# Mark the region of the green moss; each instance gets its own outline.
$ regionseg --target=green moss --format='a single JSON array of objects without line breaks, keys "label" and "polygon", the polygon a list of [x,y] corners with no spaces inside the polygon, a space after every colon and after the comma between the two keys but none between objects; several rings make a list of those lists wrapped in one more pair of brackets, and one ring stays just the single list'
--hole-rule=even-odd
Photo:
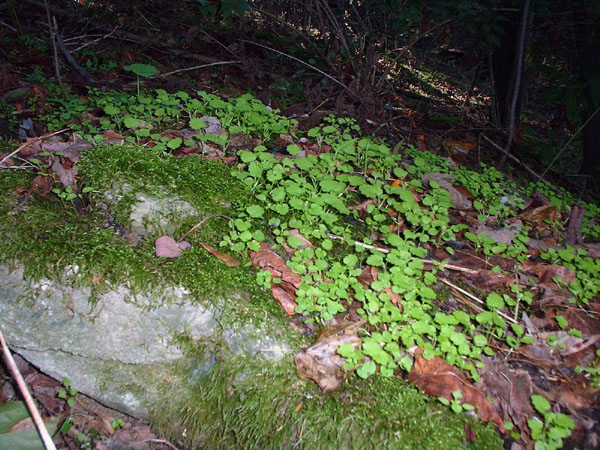
[{"label": "green moss", "polygon": [[[449,412],[404,382],[376,377],[363,381],[354,376],[342,391],[323,395],[313,382],[298,379],[291,356],[275,364],[259,356],[243,359],[222,353],[230,350],[213,343],[195,342],[185,336],[174,336],[174,342],[183,347],[187,356],[175,368],[166,368],[166,375],[144,377],[139,384],[160,393],[161,403],[153,406],[154,422],[161,432],[194,448],[438,448],[456,448],[467,445],[463,430],[466,423],[478,433],[473,448],[500,448],[501,444],[492,427]],[[261,327],[276,335],[283,314],[274,299],[257,287],[246,254],[236,254],[242,265],[230,268],[200,247],[199,242],[215,244],[229,228],[228,220],[210,219],[187,238],[194,246],[180,258],[168,260],[155,258],[152,239],[145,240],[135,247],[129,245],[110,228],[104,228],[105,218],[94,212],[88,215],[78,214],[72,206],[51,195],[44,197],[33,194],[23,209],[12,194],[16,186],[29,186],[34,174],[26,172],[6,172],[0,183],[4,195],[0,197],[0,230],[5,238],[0,243],[0,262],[15,260],[25,264],[27,276],[63,279],[68,266],[76,265],[80,268],[74,283],[88,284],[101,291],[119,284],[144,292],[167,285],[184,286],[198,300],[218,305],[223,330],[250,322],[259,334]],[[92,149],[81,161],[80,170],[83,182],[101,192],[110,189],[116,180],[140,189],[147,186],[159,186],[179,196],[206,214],[227,214],[228,208],[242,208],[248,197],[243,186],[229,175],[228,167],[194,158],[159,157],[146,148],[113,146]],[[289,328],[278,332],[287,334],[287,343],[300,346],[303,339]],[[179,235],[191,228],[195,219],[186,219],[179,224]],[[217,364],[208,370],[207,353],[216,355]]]},{"label": "green moss", "polygon": [[[291,358],[284,359],[280,364],[270,365],[257,358],[253,360],[232,360],[227,366],[220,362],[199,378],[191,379],[192,367],[185,367],[175,384],[189,388],[171,397],[172,402],[155,409],[154,424],[161,432],[191,448],[263,448],[267,449],[294,448],[328,449],[345,448],[502,448],[502,442],[492,426],[473,421],[463,414],[450,414],[447,409],[426,398],[413,386],[395,379],[376,377],[367,381],[353,377],[343,390],[327,394],[320,392],[312,382],[298,379]],[[467,443],[464,429],[467,424],[475,431],[477,438],[471,445]]]}]

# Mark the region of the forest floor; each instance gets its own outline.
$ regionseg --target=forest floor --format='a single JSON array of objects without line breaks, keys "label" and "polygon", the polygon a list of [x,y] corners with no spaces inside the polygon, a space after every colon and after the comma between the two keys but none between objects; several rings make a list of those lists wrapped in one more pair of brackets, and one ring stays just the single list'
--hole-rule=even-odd
[{"label": "forest floor", "polygon": [[[32,173],[31,184],[12,193],[20,206],[33,197],[59,201],[85,215],[94,209],[93,188],[73,172],[74,164],[63,152],[78,138],[100,146],[102,140],[144,146],[158,153],[183,158],[193,155],[229,164],[256,198],[232,221],[234,231],[204,248],[227,265],[249,258],[263,284],[290,317],[290,324],[316,340],[320,325],[332,320],[364,321],[360,344],[338,341],[332,356],[343,355],[352,377],[390,376],[409,380],[459,414],[475,410],[481,419],[495,423],[505,439],[530,449],[536,441],[547,448],[598,448],[600,444],[600,295],[600,210],[592,199],[578,199],[561,180],[560,173],[548,172],[540,182],[544,167],[531,158],[525,165],[515,158],[501,173],[493,168],[502,136],[488,121],[489,98],[482,92],[469,90],[467,80],[449,77],[450,63],[414,57],[394,82],[406,88],[358,102],[303,68],[292,67],[287,56],[250,43],[234,30],[206,33],[187,60],[170,44],[114,37],[98,41],[79,56],[84,72],[98,79],[91,91],[81,72],[63,66],[64,94],[54,78],[51,48],[35,39],[15,39],[10,30],[2,29],[0,49],[7,61],[0,70],[2,128],[1,171],[27,169]],[[79,449],[93,441],[96,448],[178,448],[153,433],[147,424],[108,409],[79,394],[71,406],[57,395],[66,388],[20,360],[19,366],[46,416],[76,417],[75,425],[58,436],[60,446]],[[11,377],[3,373],[0,404],[17,398]],[[179,242],[172,241],[162,251],[172,258],[179,256]],[[313,377],[310,364],[297,364],[300,376]],[[184,65],[191,60],[202,61],[200,69]],[[476,440],[466,428],[465,442]],[[532,131],[544,121],[530,122]]]}]

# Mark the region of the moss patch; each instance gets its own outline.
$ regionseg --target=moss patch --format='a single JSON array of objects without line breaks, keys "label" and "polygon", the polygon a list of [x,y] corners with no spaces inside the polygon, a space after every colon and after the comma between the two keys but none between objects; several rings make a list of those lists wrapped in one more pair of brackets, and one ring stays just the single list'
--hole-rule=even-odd
[{"label": "moss patch", "polygon": [[[206,343],[180,337],[175,342],[185,348],[188,357],[180,362],[168,383],[162,378],[142,381],[146,388],[161,392],[161,402],[155,406],[153,420],[160,431],[191,448],[455,448],[466,446],[477,448],[501,448],[501,441],[491,426],[454,414],[402,381],[377,377],[364,381],[352,376],[343,391],[324,394],[311,382],[298,379],[291,356],[275,364],[259,356],[248,358],[233,357],[226,346],[213,348],[217,365],[206,364]],[[26,276],[62,279],[68,266],[80,267],[73,282],[86,284],[101,292],[122,283],[134,290],[144,291],[166,285],[186,287],[197,300],[220,303],[222,329],[248,322],[268,328],[271,336],[279,332],[291,335],[290,341],[301,345],[302,339],[289,329],[276,331],[273,327],[282,322],[283,314],[273,298],[257,288],[246,254],[235,254],[242,264],[236,268],[230,268],[197,245],[201,241],[215,246],[229,227],[228,220],[208,220],[200,230],[186,237],[194,246],[179,259],[165,260],[154,257],[153,238],[131,248],[110,228],[105,228],[105,218],[96,213],[81,215],[52,195],[41,197],[33,194],[24,207],[12,193],[18,185],[29,187],[34,174],[25,172],[6,172],[0,180],[3,195],[0,199],[0,229],[5,237],[0,243],[0,262],[16,260],[26,265]],[[81,181],[99,192],[92,202],[101,200],[101,193],[111,189],[115,180],[129,184],[135,189],[156,186],[176,194],[207,215],[222,214],[245,206],[248,196],[243,185],[230,176],[227,166],[193,157],[182,159],[157,154],[140,147],[108,146],[91,149],[80,162]],[[472,444],[466,442],[464,427],[468,423],[478,437]],[[177,238],[195,224],[188,221],[180,223]]]},{"label": "moss patch", "polygon": [[[226,365],[219,363],[199,378],[191,379],[192,367],[181,368],[182,376],[172,381],[177,385],[189,387],[180,394],[169,390],[171,402],[155,409],[154,424],[160,431],[190,448],[252,448],[271,449],[292,448],[331,449],[354,448],[502,448],[502,442],[492,426],[473,421],[463,414],[453,414],[433,400],[425,397],[414,387],[402,381],[377,376],[367,381],[352,377],[343,390],[327,394],[320,392],[312,382],[298,379],[291,357],[275,365],[265,365],[259,357],[253,360],[232,360]],[[468,444],[465,433],[466,424],[476,433],[476,440]]]}]

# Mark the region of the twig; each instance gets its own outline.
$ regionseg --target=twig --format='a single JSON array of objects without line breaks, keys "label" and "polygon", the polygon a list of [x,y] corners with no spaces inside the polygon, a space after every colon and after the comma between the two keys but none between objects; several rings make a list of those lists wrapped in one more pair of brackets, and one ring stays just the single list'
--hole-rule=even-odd
[{"label": "twig", "polygon": [[44,139],[64,132],[72,128],[68,127],[58,131],[47,134],[26,142],[21,145],[15,150],[1,159],[0,162],[0,167],[7,160],[19,152],[23,149],[36,142]]},{"label": "twig", "polygon": [[96,83],[96,80],[88,74],[86,70],[76,62],[72,55],[66,47],[59,32],[57,27],[55,18],[53,18],[55,31],[56,41],[57,44],[68,63],[89,83]]},{"label": "twig", "polygon": [[357,98],[361,98],[357,94],[344,84],[338,80],[334,77],[321,70],[316,67],[293,56],[272,48],[252,41],[243,40],[242,42],[244,42],[261,47],[287,57],[304,65],[321,74],[327,78],[331,80],[342,87],[353,95]]},{"label": "twig", "polygon": [[[105,39],[109,37],[116,32],[119,28],[119,26],[116,26],[112,31],[106,34],[102,35],[96,39],[93,40],[85,43],[76,48],[71,51],[71,54],[75,53],[90,45],[91,45],[101,40]],[[76,38],[71,38],[72,41],[72,39],[76,39]],[[77,37],[77,39],[80,38],[81,37]],[[84,37],[86,36],[81,36]]]},{"label": "twig", "polygon": [[510,153],[510,148],[513,141],[513,135],[515,127],[516,117],[517,103],[520,96],[523,63],[524,59],[524,52],[526,37],[527,37],[526,30],[527,21],[529,13],[530,0],[525,0],[522,8],[517,50],[515,56],[516,63],[514,85],[511,101],[509,115],[508,137],[505,146],[505,151],[498,165],[500,167],[502,167],[506,161],[507,157]]},{"label": "twig", "polygon": [[505,149],[501,147],[486,136],[481,133],[481,137],[485,139],[489,143],[496,149],[502,152],[505,156],[519,164],[531,175],[537,179],[542,181],[546,181],[543,177],[538,174],[532,169],[513,155],[511,154]]},{"label": "twig", "polygon": [[[386,254],[387,254],[391,251],[390,250],[386,248],[380,247],[375,246],[358,241],[354,241],[355,245],[357,245],[364,248],[370,249],[374,249]],[[327,236],[333,239],[339,240],[346,241],[346,238],[330,233],[328,233]]]},{"label": "twig", "polygon": [[161,439],[147,439],[140,442],[143,442],[141,443],[147,442],[151,442],[155,443],[164,444],[168,446],[170,448],[174,450],[179,450],[179,449],[169,442],[165,440]]},{"label": "twig", "polygon": [[162,74],[150,77],[148,77],[149,79],[166,77],[173,74],[182,72],[186,71],[190,71],[204,68],[214,66],[232,64],[240,64],[242,61],[219,61],[221,62],[216,62],[197,66],[181,69]]},{"label": "twig", "polygon": [[192,232],[199,227],[206,221],[212,218],[217,217],[222,217],[227,219],[232,220],[231,217],[224,215],[218,214],[214,214],[208,216],[204,218],[183,235],[178,241],[179,242],[183,241],[184,238]]},{"label": "twig", "polygon": [[[467,291],[459,287],[452,283],[448,280],[440,276],[439,280],[445,284],[451,287],[461,293],[467,296],[473,300],[485,306],[485,302],[475,296]],[[507,320],[512,323],[516,323],[518,321],[500,311],[496,311],[498,314]]]},{"label": "twig", "polygon": [[[410,260],[418,259],[425,264],[438,264],[444,269],[448,269],[468,273],[475,274],[479,272],[478,270],[468,268],[454,265],[450,264],[446,264],[438,262],[428,259],[422,259],[411,257]],[[375,246],[358,241],[354,241],[355,245],[365,248],[370,249],[374,249],[386,254],[390,253],[390,249]],[[346,241],[344,237],[330,233],[328,233],[328,237],[332,239]]]},{"label": "twig", "polygon": [[44,423],[25,382],[16,364],[0,330],[0,343],[7,362],[7,364],[13,376],[17,383],[20,392],[30,412],[32,418],[40,435],[46,450],[56,450],[56,447]]},{"label": "twig", "polygon": [[454,19],[448,19],[438,24],[431,27],[431,28],[420,34],[402,50],[396,58],[387,66],[376,85],[379,90],[383,84],[387,79],[388,74],[391,70],[406,53],[423,38],[435,30],[445,25]]},{"label": "twig", "polygon": [[47,18],[47,23],[49,30],[50,38],[52,43],[53,51],[53,56],[55,69],[55,73],[57,78],[57,82],[59,85],[64,96],[66,96],[66,92],[61,79],[59,67],[58,55],[56,42],[54,30],[52,23],[49,6],[47,0],[44,0]]},{"label": "twig", "polygon": [[17,29],[6,23],[4,21],[0,20],[0,26],[2,26],[9,29],[10,30],[16,33],[17,31]]}]

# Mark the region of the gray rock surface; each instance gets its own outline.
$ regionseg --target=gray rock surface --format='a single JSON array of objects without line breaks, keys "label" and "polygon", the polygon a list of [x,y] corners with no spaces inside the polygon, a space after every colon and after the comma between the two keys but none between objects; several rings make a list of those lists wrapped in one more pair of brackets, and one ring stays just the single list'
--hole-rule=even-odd
[{"label": "gray rock surface", "polygon": [[[176,221],[193,216],[198,216],[199,212],[188,202],[175,195],[170,195],[165,189],[163,193],[159,188],[155,194],[140,192],[135,193],[135,200],[131,205],[127,224],[120,224],[127,227],[129,240],[132,244],[137,245],[141,240],[150,236],[164,234],[170,235],[176,231]],[[133,190],[132,186],[126,184],[114,188],[105,193],[105,200],[109,211],[128,194]]]},{"label": "gray rock surface", "polygon": [[[199,304],[183,287],[167,287],[163,291],[133,295],[126,286],[119,286],[94,298],[90,287],[73,287],[68,280],[76,277],[77,267],[69,268],[62,282],[45,279],[38,281],[24,280],[22,267],[12,271],[6,266],[0,264],[0,326],[10,347],[43,371],[57,379],[69,377],[74,387],[112,407],[138,417],[148,416],[148,405],[157,404],[157,391],[148,388],[148,375],[157,383],[162,378],[168,381],[171,364],[187,357],[180,348],[173,343],[173,336],[182,333],[195,341],[205,343],[208,347],[228,348],[224,355],[254,357],[259,354],[266,361],[278,361],[293,350],[281,335],[269,335],[265,330],[276,330],[278,325],[261,318],[261,324],[248,323],[248,319],[228,325],[226,329],[222,329],[219,320],[223,312],[215,301],[212,305]],[[192,377],[209,369],[216,363],[215,355],[208,350],[204,361],[194,360]]]}]

